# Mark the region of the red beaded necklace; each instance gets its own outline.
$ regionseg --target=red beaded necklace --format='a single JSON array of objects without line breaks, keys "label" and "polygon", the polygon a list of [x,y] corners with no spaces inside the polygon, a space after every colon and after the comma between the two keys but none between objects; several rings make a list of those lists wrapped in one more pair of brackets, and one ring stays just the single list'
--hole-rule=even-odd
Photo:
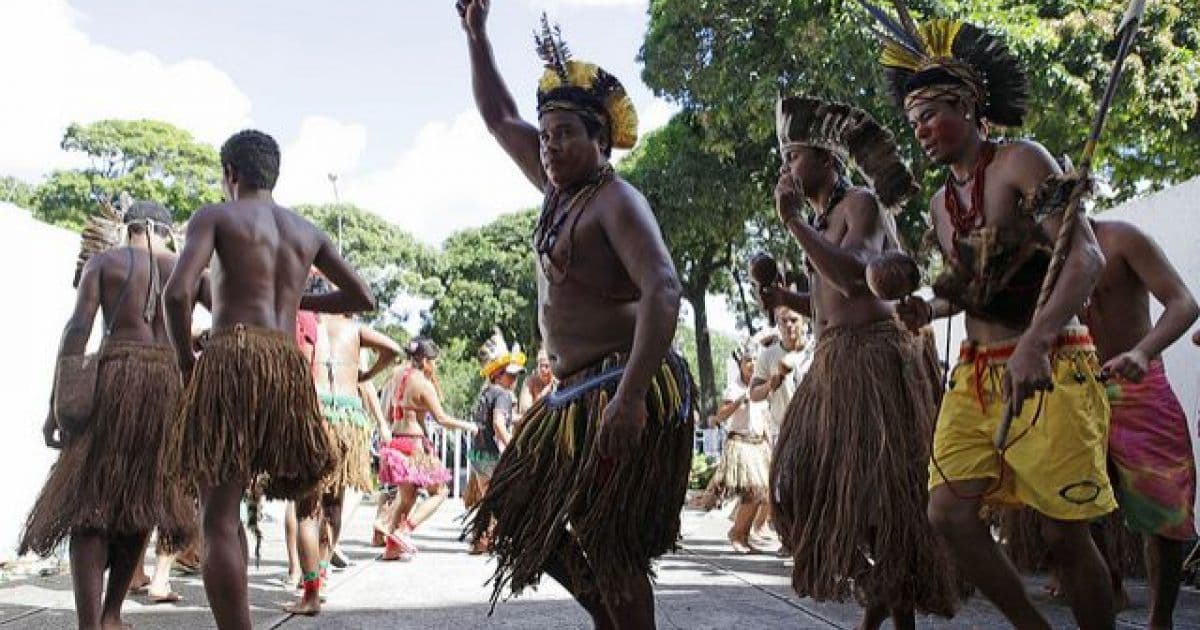
[{"label": "red beaded necklace", "polygon": [[981,149],[972,177],[968,181],[974,181],[971,193],[970,207],[964,209],[954,186],[955,180],[952,172],[948,174],[945,186],[946,191],[945,204],[955,230],[956,236],[960,236],[983,225],[984,211],[985,173],[995,154],[995,144],[987,140]]}]

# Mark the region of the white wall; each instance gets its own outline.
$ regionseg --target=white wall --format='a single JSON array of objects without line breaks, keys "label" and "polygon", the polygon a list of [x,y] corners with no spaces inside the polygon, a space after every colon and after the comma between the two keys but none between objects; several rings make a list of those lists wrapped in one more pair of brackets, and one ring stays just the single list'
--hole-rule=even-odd
[{"label": "white wall", "polygon": [[46,416],[58,340],[73,307],[75,293],[71,285],[80,240],[77,234],[36,221],[25,210],[0,202],[0,234],[4,240],[0,252],[0,268],[5,271],[7,300],[0,312],[0,402],[5,412],[0,424],[0,470],[5,481],[0,486],[0,504],[7,506],[6,515],[0,518],[0,560],[11,558],[13,554],[24,519],[58,452],[44,446],[40,429]]}]

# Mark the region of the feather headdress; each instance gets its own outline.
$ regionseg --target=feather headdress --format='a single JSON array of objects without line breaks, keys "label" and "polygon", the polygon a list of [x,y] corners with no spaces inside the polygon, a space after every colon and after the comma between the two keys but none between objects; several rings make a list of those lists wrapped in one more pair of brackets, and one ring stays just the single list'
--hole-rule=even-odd
[{"label": "feather headdress", "polygon": [[636,111],[623,86],[618,79],[597,65],[572,59],[570,50],[562,39],[561,30],[557,25],[551,27],[547,16],[542,14],[540,33],[535,32],[536,49],[545,66],[545,71],[539,82],[537,92],[537,106],[539,115],[548,111],[563,110],[574,111],[593,116],[609,128],[613,148],[631,149],[638,139]]},{"label": "feather headdress", "polygon": [[924,88],[941,87],[940,95],[961,94],[964,90],[974,101],[979,115],[997,125],[1014,127],[1022,125],[1028,106],[1028,82],[1017,58],[1000,38],[972,24],[950,19],[934,19],[918,25],[912,18],[902,0],[894,0],[898,18],[893,18],[883,9],[864,0],[859,1],[876,20],[874,31],[883,44],[880,62],[884,67],[889,88],[898,105],[903,108],[909,95]]},{"label": "feather headdress", "polygon": [[111,198],[95,195],[99,206],[99,213],[87,215],[81,235],[80,247],[72,286],[77,288],[82,276],[83,269],[92,256],[111,248],[119,246],[122,242],[124,233],[124,212],[134,203],[127,193],[122,193],[115,204]]},{"label": "feather headdress", "polygon": [[901,159],[893,134],[881,125],[866,111],[847,105],[806,96],[779,98],[776,107],[776,127],[781,153],[789,146],[817,147],[834,153],[838,158],[854,167],[875,192],[884,208],[896,209],[919,190],[917,183]]},{"label": "feather headdress", "polygon": [[514,342],[511,348],[507,345],[502,331],[496,328],[492,337],[487,340],[479,351],[479,359],[482,366],[480,373],[485,379],[490,379],[501,371],[506,371],[513,374],[523,371],[526,360],[526,356],[518,343]]}]

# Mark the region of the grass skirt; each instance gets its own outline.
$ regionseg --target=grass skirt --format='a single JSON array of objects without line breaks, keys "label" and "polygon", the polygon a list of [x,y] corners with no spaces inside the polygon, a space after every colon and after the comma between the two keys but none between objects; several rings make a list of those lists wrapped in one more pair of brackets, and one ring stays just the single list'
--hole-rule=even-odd
[{"label": "grass skirt", "polygon": [[334,440],[334,447],[338,464],[324,482],[325,492],[339,494],[346,486],[363,493],[374,489],[370,457],[370,441],[373,428],[365,413],[362,402],[358,395],[346,396],[321,393],[319,397],[322,412]]},{"label": "grass skirt", "polygon": [[724,446],[719,463],[699,503],[705,510],[718,509],[730,498],[738,498],[744,502],[759,502],[769,499],[769,480],[771,448],[765,436],[754,438],[731,433]]},{"label": "grass skirt", "polygon": [[794,556],[793,587],[798,594],[819,600],[842,600],[852,592],[862,605],[887,605],[947,616],[954,615],[963,587],[956,577],[950,556],[933,531],[926,516],[928,458],[935,423],[940,376],[933,371],[928,337],[911,335],[889,320],[858,327],[836,327],[825,330],[817,343],[812,364],[788,407],[772,462],[773,513],[780,535],[789,542]]},{"label": "grass skirt", "polygon": [[19,554],[31,551],[46,557],[73,531],[95,531],[111,536],[146,534],[158,526],[161,547],[170,550],[185,548],[195,531],[195,506],[176,477],[168,474],[166,444],[181,430],[177,413],[182,387],[174,353],[168,346],[106,340],[101,349],[93,414],[85,431],[69,437],[28,517],[19,545]]},{"label": "grass skirt", "polygon": [[561,562],[576,592],[598,592],[609,603],[623,600],[623,586],[630,577],[652,574],[651,560],[677,547],[681,510],[686,492],[694,428],[694,387],[685,362],[672,352],[655,374],[646,397],[647,420],[638,449],[616,460],[599,457],[593,448],[604,410],[623,373],[623,359],[612,356],[559,385],[555,393],[539,400],[528,412],[500,460],[484,496],[477,505],[468,528],[468,537],[477,541],[491,529],[492,552],[498,563],[493,579],[493,605],[507,588],[514,596],[537,584],[548,563]]},{"label": "grass skirt", "polygon": [[[1015,510],[1001,510],[999,516],[1001,546],[1016,568],[1024,572],[1049,572],[1052,568],[1053,560],[1041,533],[1041,518],[1034,510],[1026,508]],[[1142,578],[1146,575],[1142,536],[1123,525],[1123,515],[1118,509],[1093,523],[1091,527],[1102,527],[1105,543],[1099,549],[1109,567],[1115,567],[1120,576]]]},{"label": "grass skirt", "polygon": [[296,500],[311,494],[337,465],[334,441],[324,422],[308,365],[290,333],[240,324],[214,333],[197,364],[185,394],[181,415],[184,422],[181,440],[173,446],[180,478],[192,478],[200,489],[236,481],[248,484],[261,473],[269,476],[263,489],[266,498]]}]

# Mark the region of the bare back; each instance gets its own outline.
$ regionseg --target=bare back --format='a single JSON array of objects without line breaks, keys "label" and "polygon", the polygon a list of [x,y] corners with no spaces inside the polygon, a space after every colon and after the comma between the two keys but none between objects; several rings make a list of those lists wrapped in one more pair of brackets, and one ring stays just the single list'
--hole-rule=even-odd
[{"label": "bare back", "polygon": [[309,272],[325,238],[312,224],[290,210],[269,201],[237,201],[206,208],[212,215],[213,253],[211,267],[213,294],[213,329],[227,328],[239,323],[287,331],[294,330],[296,314]]},{"label": "bare back", "polygon": [[[150,251],[136,247],[124,246],[104,251],[91,263],[95,268],[100,310],[103,315],[105,328],[111,328],[110,338],[114,340],[161,344],[169,343],[160,301],[150,321],[145,321],[144,314],[151,282]],[[174,268],[177,256],[168,251],[156,251],[154,257],[159,273],[159,293]],[[80,291],[90,290],[84,284],[92,281],[86,277],[81,282]],[[124,290],[125,296],[122,301],[121,295]]]},{"label": "bare back", "polygon": [[340,315],[320,315],[323,333],[319,337],[314,353],[314,369],[316,376],[316,388],[318,392],[349,396],[357,395],[358,388],[360,352],[361,348],[359,325],[351,319]]},{"label": "bare back", "polygon": [[[397,370],[396,376],[398,380],[391,404],[399,407],[402,411],[402,415],[397,419],[395,408],[391,409],[393,419],[392,432],[396,435],[412,435],[423,434],[424,430],[422,422],[427,414],[431,411],[423,400],[426,391],[433,388],[432,384],[421,370],[405,366]],[[409,370],[407,374],[407,380],[405,380],[405,370]]]}]

